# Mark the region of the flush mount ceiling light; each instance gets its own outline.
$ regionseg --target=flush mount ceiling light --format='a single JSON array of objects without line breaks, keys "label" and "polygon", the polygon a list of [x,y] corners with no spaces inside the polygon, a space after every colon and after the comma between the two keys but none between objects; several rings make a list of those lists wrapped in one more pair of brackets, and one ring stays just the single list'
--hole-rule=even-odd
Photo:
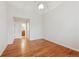
[{"label": "flush mount ceiling light", "polygon": [[42,3],[41,2],[38,6],[39,11],[40,10],[43,10],[44,8],[44,4]]}]

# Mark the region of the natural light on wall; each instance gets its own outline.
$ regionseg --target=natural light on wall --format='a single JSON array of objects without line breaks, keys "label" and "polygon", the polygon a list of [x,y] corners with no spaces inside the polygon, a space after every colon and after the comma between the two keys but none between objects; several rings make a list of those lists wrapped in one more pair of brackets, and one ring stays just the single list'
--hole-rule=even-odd
[{"label": "natural light on wall", "polygon": [[22,30],[26,30],[26,24],[24,22],[22,25],[21,23],[22,29]]}]

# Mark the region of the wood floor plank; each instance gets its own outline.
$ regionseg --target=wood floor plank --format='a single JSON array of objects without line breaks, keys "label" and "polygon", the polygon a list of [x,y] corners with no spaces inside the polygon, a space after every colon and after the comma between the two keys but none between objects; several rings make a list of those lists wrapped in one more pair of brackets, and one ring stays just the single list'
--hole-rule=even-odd
[{"label": "wood floor plank", "polygon": [[49,42],[49,41],[43,39],[35,40],[30,41],[30,45],[31,45],[30,49],[25,49],[23,54],[22,52],[21,45],[21,39],[15,39],[13,44],[8,45],[4,52],[3,52],[2,56],[5,57],[79,57],[79,52],[73,50],[65,47],[57,44],[53,42]]}]

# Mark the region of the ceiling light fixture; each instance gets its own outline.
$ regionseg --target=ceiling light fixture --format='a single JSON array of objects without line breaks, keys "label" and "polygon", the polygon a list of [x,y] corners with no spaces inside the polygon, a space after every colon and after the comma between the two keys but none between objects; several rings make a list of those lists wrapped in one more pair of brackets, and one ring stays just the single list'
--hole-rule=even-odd
[{"label": "ceiling light fixture", "polygon": [[38,9],[41,10],[45,9],[44,8],[44,3],[43,5],[42,3],[38,5]]}]

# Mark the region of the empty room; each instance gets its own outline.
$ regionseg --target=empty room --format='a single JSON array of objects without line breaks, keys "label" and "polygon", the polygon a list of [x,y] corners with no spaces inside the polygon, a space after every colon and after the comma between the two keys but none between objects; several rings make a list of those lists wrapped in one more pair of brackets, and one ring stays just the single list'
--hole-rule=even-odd
[{"label": "empty room", "polygon": [[79,1],[0,1],[0,56],[3,57],[79,57]]}]

